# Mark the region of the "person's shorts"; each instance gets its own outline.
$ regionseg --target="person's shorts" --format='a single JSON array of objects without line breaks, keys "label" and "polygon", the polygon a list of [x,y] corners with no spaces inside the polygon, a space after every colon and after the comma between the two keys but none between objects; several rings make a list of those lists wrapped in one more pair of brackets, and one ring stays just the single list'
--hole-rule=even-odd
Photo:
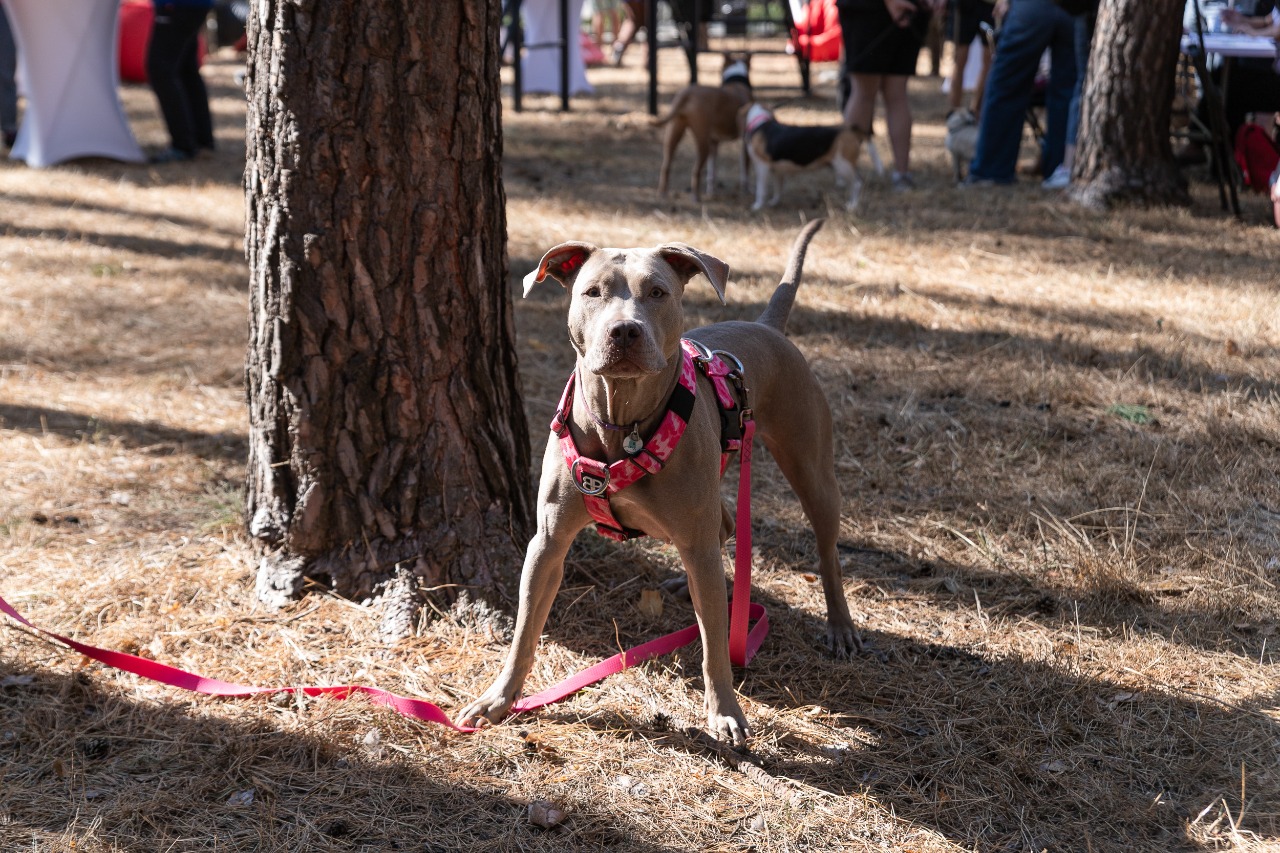
[{"label": "person's shorts", "polygon": [[982,22],[994,27],[994,3],[983,0],[954,0],[948,4],[945,34],[946,39],[958,45],[969,45],[978,34]]},{"label": "person's shorts", "polygon": [[717,5],[713,0],[702,0],[700,5],[696,10],[694,0],[668,0],[673,18],[680,23],[692,23],[696,12],[698,14],[700,23],[705,23],[711,20]]}]

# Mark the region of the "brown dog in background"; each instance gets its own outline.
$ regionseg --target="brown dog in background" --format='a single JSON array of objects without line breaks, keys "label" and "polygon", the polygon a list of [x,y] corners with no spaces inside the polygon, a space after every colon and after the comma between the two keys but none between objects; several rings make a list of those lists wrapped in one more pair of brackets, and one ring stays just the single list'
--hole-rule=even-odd
[{"label": "brown dog in background", "polygon": [[[718,144],[739,139],[740,131],[737,117],[739,109],[752,100],[752,89],[748,78],[749,56],[726,53],[721,85],[717,87],[698,85],[687,86],[677,93],[667,113],[654,120],[654,126],[666,126],[662,163],[658,187],[660,195],[666,196],[675,151],[687,130],[692,132],[696,148],[696,156],[691,178],[691,192],[695,201],[701,201],[700,187],[705,170],[706,180],[706,196],[713,195]],[[740,168],[741,185],[746,188],[746,167],[744,161]]]}]

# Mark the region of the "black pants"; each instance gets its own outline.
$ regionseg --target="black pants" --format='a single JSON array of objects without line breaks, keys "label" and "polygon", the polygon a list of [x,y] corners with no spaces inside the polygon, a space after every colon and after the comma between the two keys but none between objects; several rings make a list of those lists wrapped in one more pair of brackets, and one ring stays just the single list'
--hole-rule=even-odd
[{"label": "black pants", "polygon": [[147,56],[147,74],[171,138],[172,147],[192,155],[200,148],[212,149],[215,145],[207,90],[199,71],[197,37],[203,26],[208,13],[208,8],[194,6],[171,4],[157,8]]},{"label": "black pants", "polygon": [[[1280,76],[1270,66],[1270,60],[1235,59],[1231,68],[1227,94],[1224,110],[1229,134],[1228,145],[1232,142],[1239,127],[1244,123],[1248,112],[1280,112]],[[1210,119],[1207,98],[1202,98],[1198,106],[1197,115],[1208,127]],[[1223,70],[1220,66],[1209,73],[1215,85],[1221,86]]]}]

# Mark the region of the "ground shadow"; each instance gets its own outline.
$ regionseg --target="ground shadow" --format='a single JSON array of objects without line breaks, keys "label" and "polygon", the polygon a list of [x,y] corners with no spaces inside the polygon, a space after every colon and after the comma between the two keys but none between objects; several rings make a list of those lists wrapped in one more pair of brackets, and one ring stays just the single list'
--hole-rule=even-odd
[{"label": "ground shadow", "polygon": [[158,423],[109,419],[56,409],[0,403],[0,429],[11,429],[36,434],[53,433],[71,440],[95,442],[106,440],[120,440],[126,447],[162,454],[181,452],[204,458],[243,462],[248,452],[247,436],[237,433],[214,433],[176,428]]},{"label": "ground shadow", "polygon": [[[117,685],[99,681],[96,668],[67,675],[27,668],[0,652],[0,845],[7,849],[45,849],[45,842],[67,835],[88,848],[90,839],[130,853],[177,849],[416,851],[420,853],[485,849],[547,851],[615,849],[651,853],[672,850],[643,840],[644,834],[622,817],[586,800],[569,802],[570,818],[550,831],[528,824],[525,803],[497,792],[504,777],[513,776],[518,754],[504,755],[498,738],[489,737],[488,760],[475,774],[495,781],[490,785],[431,772],[438,765],[414,755],[338,742],[318,731],[283,730],[273,723],[270,703],[261,699],[251,719],[237,723],[200,710],[201,704],[163,699],[130,699]],[[424,751],[454,734],[379,717],[370,724]],[[314,706],[319,714],[332,713],[332,703]]]},{"label": "ground shadow", "polygon": [[[1037,661],[932,642],[870,628],[864,635],[871,652],[850,661],[835,661],[820,648],[825,621],[757,589],[752,597],[768,611],[773,628],[758,657],[738,674],[741,695],[777,709],[819,709],[828,734],[821,739],[781,724],[756,730],[756,748],[766,770],[842,798],[868,798],[899,818],[933,828],[958,844],[983,850],[1062,849],[1184,851],[1215,849],[1192,838],[1187,827],[1205,811],[1228,809],[1240,831],[1268,838],[1280,836],[1280,818],[1268,804],[1280,801],[1280,784],[1267,769],[1280,746],[1280,724],[1265,713],[1280,696],[1235,705],[1150,684],[1142,688],[1088,675],[1088,652],[1067,642],[1050,657]],[[633,608],[638,578],[645,587],[672,575],[669,567],[651,562],[633,548],[577,543],[567,565],[566,586],[548,624],[547,633],[586,653],[602,656],[692,623],[692,607],[669,597],[665,614],[655,623]],[[539,718],[587,725],[599,731],[646,737],[661,748],[706,755],[693,744],[668,734],[654,718],[654,697],[635,697],[633,715],[605,710],[582,715],[549,708],[519,718],[521,727],[536,726]],[[700,644],[695,644],[662,662],[662,669],[689,684],[693,694],[679,713],[700,723]],[[1027,615],[1050,627],[1068,626],[1072,615],[1037,612],[1033,605]],[[1242,766],[1248,778],[1244,804],[1239,800]],[[583,586],[599,585],[599,601],[583,593]],[[982,573],[970,570],[971,580],[980,584]]]}]

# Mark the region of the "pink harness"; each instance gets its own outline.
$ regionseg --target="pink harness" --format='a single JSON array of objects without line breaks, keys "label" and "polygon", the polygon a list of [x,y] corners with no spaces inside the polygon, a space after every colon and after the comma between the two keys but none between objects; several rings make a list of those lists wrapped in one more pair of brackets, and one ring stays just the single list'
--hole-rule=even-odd
[{"label": "pink harness", "polygon": [[[657,474],[669,459],[684,433],[696,399],[697,385],[696,365],[710,379],[715,390],[722,420],[721,476],[725,472],[731,453],[741,450],[743,429],[751,417],[751,410],[745,407],[746,391],[741,363],[729,353],[709,350],[695,341],[682,339],[682,369],[659,427],[639,452],[610,464],[582,456],[567,425],[572,409],[576,372],[571,374],[550,428],[559,438],[568,468],[600,535],[619,541],[642,537],[646,532],[622,526],[610,508],[609,497],[648,474]],[[735,395],[731,380],[739,392]],[[739,405],[739,394],[745,402]],[[732,368],[725,358],[735,363]]]},{"label": "pink harness", "polygon": [[[734,355],[723,351],[712,351],[696,341],[682,338],[683,361],[680,375],[659,428],[639,452],[609,465],[581,455],[567,425],[572,406],[576,373],[571,375],[550,429],[558,435],[567,465],[601,536],[622,541],[647,535],[642,531],[624,527],[613,515],[608,498],[645,475],[660,472],[683,435],[696,398],[697,381],[695,365],[712,381],[721,417],[721,477],[726,469],[731,453],[738,451],[741,467],[735,526],[736,530],[734,598],[731,603],[729,651],[732,664],[743,667],[755,653],[769,627],[762,608],[750,604],[751,537],[750,493],[750,458],[755,424],[747,400],[744,367]],[[749,632],[748,621],[753,615],[759,621]]]}]

